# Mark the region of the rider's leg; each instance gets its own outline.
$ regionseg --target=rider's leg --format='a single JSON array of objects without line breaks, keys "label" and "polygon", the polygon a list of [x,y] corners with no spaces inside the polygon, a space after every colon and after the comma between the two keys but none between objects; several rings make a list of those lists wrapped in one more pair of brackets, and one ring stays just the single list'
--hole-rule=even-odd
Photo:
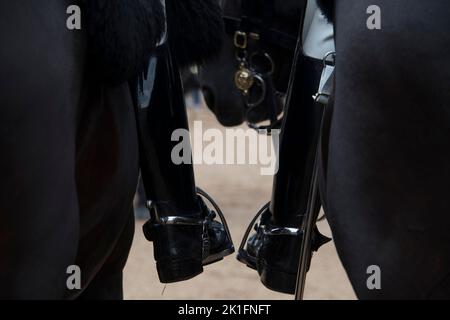
[{"label": "rider's leg", "polygon": [[[141,146],[141,163],[142,177],[148,198],[151,202],[151,219],[144,227],[146,238],[154,243],[154,251],[159,277],[162,282],[172,282],[186,280],[201,273],[205,265],[219,260],[233,251],[230,236],[217,221],[213,221],[214,217],[197,194],[189,140],[186,135],[188,128],[184,97],[179,71],[168,47],[165,43],[160,47],[156,62],[154,85],[149,104],[141,106],[138,116]],[[181,142],[173,141],[174,137],[187,139]],[[184,150],[175,150],[181,145],[185,146]],[[181,135],[177,136],[177,130]]]},{"label": "rider's leg", "polygon": [[[279,169],[275,177],[270,207],[263,213],[258,233],[251,237],[247,246],[247,252],[240,251],[238,258],[252,267],[252,260],[257,260],[256,266],[263,282],[270,289],[287,293],[294,293],[300,251],[301,237],[300,228],[307,210],[311,182],[322,115],[322,109],[314,101],[312,97],[317,91],[323,66],[322,58],[333,48],[332,33],[332,28],[319,13],[313,0],[308,5],[308,13],[304,25],[304,47],[309,49],[298,51],[292,74],[290,87],[286,103],[284,122],[282,128],[278,160],[279,164]],[[313,249],[317,250],[321,245],[328,241],[315,228]],[[316,204],[316,212],[320,209],[320,205]],[[303,55],[307,53],[312,56]]]},{"label": "rider's leg", "polygon": [[[314,102],[312,97],[317,91],[322,65],[322,61],[301,56],[297,61],[295,73],[295,80],[292,86],[293,90],[289,95],[287,102],[286,116],[284,121],[279,153],[279,169],[275,177],[270,206],[264,214],[261,222],[262,228],[257,232],[261,235],[259,241],[256,237],[251,238],[248,248],[256,253],[258,273],[260,273],[262,282],[270,289],[287,293],[294,293],[298,266],[301,238],[300,227],[307,210],[308,200],[316,151],[321,119],[321,110]],[[316,230],[314,251],[327,241]],[[260,245],[260,249],[251,248]],[[321,207],[317,205],[317,211]]]},{"label": "rider's leg", "polygon": [[29,0],[20,2],[0,1],[0,37],[3,43],[0,53],[1,86],[0,95],[0,256],[0,297],[25,299],[62,298],[66,283],[67,267],[74,263],[78,243],[79,223],[75,176],[75,149],[78,100],[82,78],[83,61],[82,34],[67,30],[65,11],[70,2],[53,0],[42,2]]},{"label": "rider's leg", "polygon": [[[448,183],[450,179],[450,153],[449,142],[450,130],[449,88],[450,61],[445,54],[450,46],[450,39],[447,28],[450,5],[448,1],[379,0],[381,30],[371,30],[366,27],[367,9],[374,2],[367,0],[336,1],[336,38],[337,52],[336,97],[331,129],[327,186],[327,214],[339,254],[359,298],[423,298],[443,293],[449,299],[449,283],[446,279],[450,266],[450,203],[448,199]],[[372,264],[380,267],[381,290],[370,290],[367,285],[368,269]]]}]

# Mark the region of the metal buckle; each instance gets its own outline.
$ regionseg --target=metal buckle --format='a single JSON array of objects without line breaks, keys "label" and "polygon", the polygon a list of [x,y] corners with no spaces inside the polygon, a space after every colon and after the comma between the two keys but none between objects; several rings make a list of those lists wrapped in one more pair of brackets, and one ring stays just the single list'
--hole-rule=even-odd
[{"label": "metal buckle", "polygon": [[248,42],[247,33],[240,31],[236,31],[234,37],[234,43],[235,47],[242,49],[246,49],[248,44]]}]

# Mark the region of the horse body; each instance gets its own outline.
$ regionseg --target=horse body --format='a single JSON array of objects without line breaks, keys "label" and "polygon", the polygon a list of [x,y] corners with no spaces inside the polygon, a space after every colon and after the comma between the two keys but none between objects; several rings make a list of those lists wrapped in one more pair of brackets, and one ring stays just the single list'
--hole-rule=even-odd
[{"label": "horse body", "polygon": [[[364,26],[367,18],[366,11],[371,1],[337,1],[335,19],[337,52],[335,102],[331,127],[326,185],[326,210],[338,251],[359,298],[449,298],[450,284],[448,277],[450,270],[450,228],[448,192],[450,153],[448,146],[450,134],[449,84],[450,64],[443,53],[450,47],[450,38],[447,31],[450,6],[447,1],[378,1],[382,14],[382,30],[370,30]],[[366,283],[368,277],[367,270],[372,264],[381,268],[382,290],[369,290]]]},{"label": "horse body", "polygon": [[[324,0],[319,2],[329,21],[334,21],[337,58],[336,63],[334,106],[326,116],[325,130],[321,144],[321,196],[339,255],[358,297],[362,299],[437,298],[450,298],[450,239],[447,233],[450,227],[448,193],[450,153],[448,146],[450,134],[449,83],[450,65],[444,53],[450,46],[448,31],[449,4],[445,1],[377,1],[382,11],[382,30],[367,29],[367,8],[374,3],[367,1],[338,1]],[[210,99],[212,108],[221,122],[227,126],[243,122],[243,103],[237,89],[231,94],[233,74],[237,67],[232,43],[230,39],[218,62],[203,69],[202,74],[206,86],[219,93]],[[373,266],[379,267],[381,272],[381,290],[370,288],[368,281]],[[239,15],[239,1],[228,1],[235,9],[231,15]],[[228,88],[225,95],[220,95],[218,88]],[[291,120],[288,112],[284,121],[285,127]],[[293,156],[297,151],[295,143],[291,143]],[[293,94],[305,88],[292,87]],[[281,163],[280,172],[289,167]],[[284,161],[292,160],[288,154]],[[287,58],[284,65],[290,65]],[[217,78],[217,73],[225,75]]]},{"label": "horse body", "polygon": [[[138,149],[131,93],[127,82],[110,88],[98,81],[98,75],[89,68],[87,37],[84,31],[69,31],[65,26],[69,1],[50,0],[43,3],[29,1],[0,3],[0,37],[5,44],[0,52],[0,71],[2,75],[0,97],[0,166],[1,170],[0,201],[0,298],[121,298],[122,269],[126,260],[133,235],[132,201],[138,176]],[[335,15],[337,53],[335,102],[328,142],[324,141],[329,148],[322,186],[323,201],[340,257],[359,298],[448,298],[450,294],[450,257],[448,183],[450,179],[448,138],[450,134],[449,83],[450,66],[445,54],[450,45],[447,29],[450,6],[447,1],[378,1],[383,10],[382,31],[366,29],[366,9],[372,2],[364,0],[337,1]],[[82,291],[67,291],[67,267],[78,264],[82,271]],[[368,267],[373,265],[380,266],[382,290],[371,290],[367,287]]]},{"label": "horse body", "polygon": [[[162,38],[163,25],[166,20],[178,58],[185,65],[202,61],[217,51],[221,44],[222,21],[216,0],[170,2],[171,11],[166,16],[160,0],[136,1],[100,0],[81,0],[76,2],[83,10],[82,30],[69,30],[66,26],[66,10],[74,2],[50,0],[40,4],[27,0],[19,3],[5,2],[0,3],[0,38],[5,44],[0,53],[1,88],[0,93],[0,148],[2,155],[0,162],[0,298],[43,299],[77,298],[122,299],[122,273],[132,241],[134,230],[132,204],[139,173],[139,150],[136,118],[137,84],[147,69],[148,62],[155,53],[156,41]],[[81,290],[71,290],[67,288],[68,271],[73,264],[81,269]],[[185,40],[169,21],[186,21],[185,27],[190,30],[207,30]],[[156,108],[170,107],[160,103]]]},{"label": "horse body", "polygon": [[[120,286],[121,267],[126,257],[133,232],[131,206],[138,173],[138,154],[130,92],[126,84],[113,88],[107,88],[90,79],[96,78],[87,70],[86,35],[81,31],[69,31],[66,27],[66,9],[71,2],[51,0],[44,3],[26,2],[4,2],[0,5],[1,19],[0,37],[5,44],[0,53],[0,68],[3,76],[0,97],[0,143],[2,154],[0,165],[2,169],[0,190],[0,250],[2,257],[0,264],[0,298],[58,298],[80,295],[80,291],[66,291],[67,267],[78,264],[82,271],[83,289],[91,282],[91,292],[97,290],[98,297],[117,297],[118,291],[107,292],[94,284],[106,279],[93,279],[102,268],[104,277],[112,277],[116,280],[109,286]],[[123,238],[121,244],[117,245],[119,238]]]}]

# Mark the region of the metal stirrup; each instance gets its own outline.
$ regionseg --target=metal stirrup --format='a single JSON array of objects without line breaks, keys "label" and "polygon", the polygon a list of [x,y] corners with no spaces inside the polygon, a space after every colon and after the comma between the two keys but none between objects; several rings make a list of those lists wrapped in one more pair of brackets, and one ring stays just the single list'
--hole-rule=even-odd
[{"label": "metal stirrup", "polygon": [[[158,214],[157,205],[154,201],[147,201],[146,206],[148,210],[154,212],[153,221],[152,221],[154,225],[160,225],[164,226],[169,225],[176,225],[199,226],[206,226],[211,219],[211,215],[207,215],[206,217],[199,218],[176,216],[168,216],[162,217]],[[225,231],[229,239],[231,239],[231,234],[227,223],[224,215],[219,207],[209,194],[197,187],[196,193],[209,201],[218,215],[221,221]]]},{"label": "metal stirrup", "polygon": [[269,208],[270,204],[270,202],[269,202],[263,206],[252,220],[249,225],[244,235],[239,248],[239,252],[244,251],[245,251],[245,247],[246,245],[251,232],[252,232],[254,226],[262,214]]},{"label": "metal stirrup", "polygon": [[298,236],[301,234],[301,230],[298,228],[278,227],[264,225],[263,232],[265,235],[276,236]]},{"label": "metal stirrup", "polygon": [[152,201],[147,201],[146,205],[147,209],[154,212],[155,214],[152,221],[154,225],[163,225],[161,226],[170,225],[185,225],[196,226],[200,225],[200,226],[204,224],[206,220],[205,218],[196,218],[177,216],[171,216],[161,217],[158,213],[157,204]]}]

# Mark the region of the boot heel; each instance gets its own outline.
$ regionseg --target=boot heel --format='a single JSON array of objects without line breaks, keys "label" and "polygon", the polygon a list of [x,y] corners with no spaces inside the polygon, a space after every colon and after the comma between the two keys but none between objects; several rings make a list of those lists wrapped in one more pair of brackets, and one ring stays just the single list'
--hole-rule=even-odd
[{"label": "boot heel", "polygon": [[[221,219],[222,223],[214,220],[216,214],[208,208],[199,196],[198,201],[200,212],[195,215],[185,216],[169,215],[167,213],[178,211],[165,204],[150,202],[148,206],[152,219],[143,226],[145,238],[154,243],[154,254],[159,278],[161,283],[171,283],[188,280],[197,276],[203,272],[203,266],[211,264],[221,260],[234,252],[234,247],[223,215],[215,202],[203,191],[199,191],[199,194],[204,194],[213,205]],[[159,214],[160,211],[167,212],[163,215]]]},{"label": "boot heel", "polygon": [[279,292],[287,294],[295,294],[295,290],[297,274],[287,273],[279,270],[268,265],[264,262],[258,262],[258,272],[260,276],[261,281],[268,289]]},{"label": "boot heel", "polygon": [[254,270],[257,270],[256,263],[256,258],[250,255],[243,249],[242,249],[240,250],[239,250],[237,255],[236,258],[238,261],[244,264],[248,267]]},{"label": "boot heel", "polygon": [[188,280],[198,275],[203,272],[202,263],[202,227],[194,225],[158,225],[150,224],[146,233],[151,235],[154,245],[154,255],[159,279],[161,283],[171,283]]},{"label": "boot heel", "polygon": [[188,280],[195,277],[203,272],[202,261],[194,259],[185,259],[183,260],[157,261],[157,270],[159,278],[162,283],[171,283]]}]

